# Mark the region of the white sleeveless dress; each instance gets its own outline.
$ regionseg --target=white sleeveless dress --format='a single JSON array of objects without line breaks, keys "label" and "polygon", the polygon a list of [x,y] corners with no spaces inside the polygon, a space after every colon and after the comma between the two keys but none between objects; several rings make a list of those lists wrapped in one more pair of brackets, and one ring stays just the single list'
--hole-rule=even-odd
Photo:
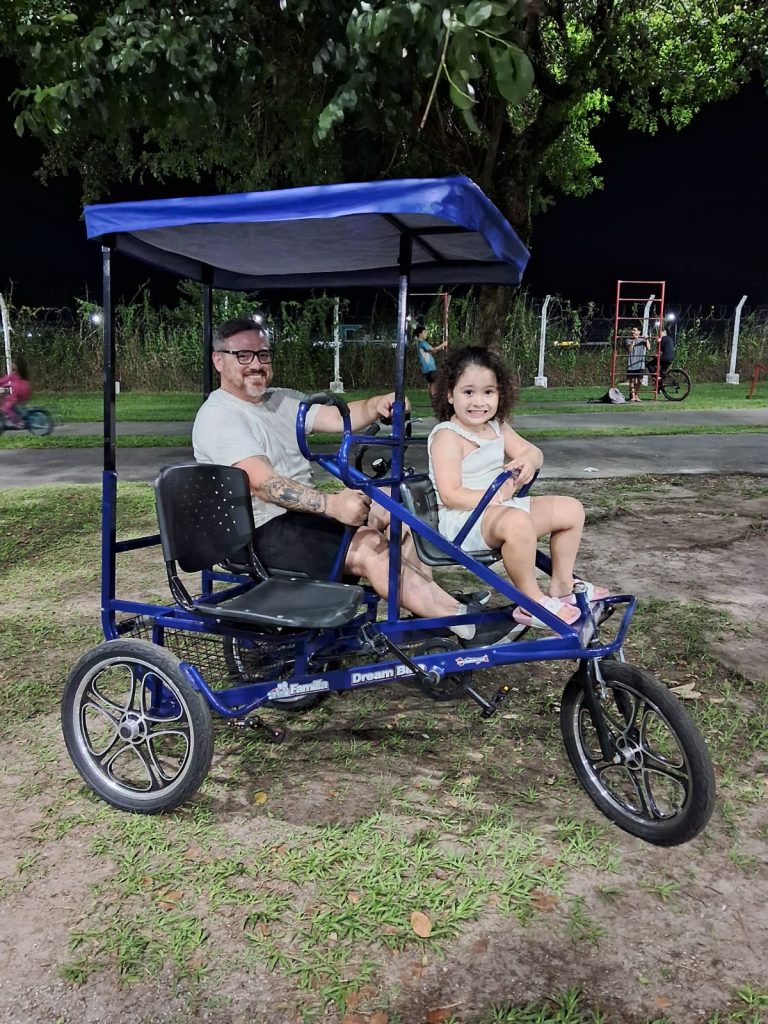
[{"label": "white sleeveless dress", "polygon": [[[485,440],[478,437],[452,421],[440,422],[431,432],[428,438],[429,474],[437,495],[439,504],[439,531],[447,539],[454,539],[473,511],[454,509],[444,507],[436,483],[432,465],[431,450],[433,438],[440,431],[448,428],[477,447],[462,460],[462,486],[484,492],[504,468],[506,461],[503,438],[500,426],[496,420],[490,420],[495,432],[495,437]],[[461,548],[468,551],[482,550],[488,547],[481,533],[482,515],[462,543]],[[513,497],[503,502],[504,506],[518,508],[530,513],[530,497]]]}]

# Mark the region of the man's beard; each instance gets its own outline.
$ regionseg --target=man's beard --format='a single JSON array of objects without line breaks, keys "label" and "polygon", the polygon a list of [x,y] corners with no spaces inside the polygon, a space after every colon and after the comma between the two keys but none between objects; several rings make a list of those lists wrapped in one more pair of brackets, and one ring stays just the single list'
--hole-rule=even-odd
[{"label": "man's beard", "polygon": [[263,393],[267,386],[267,380],[265,375],[261,374],[247,376],[243,378],[243,387],[246,393],[250,396],[259,396]]}]

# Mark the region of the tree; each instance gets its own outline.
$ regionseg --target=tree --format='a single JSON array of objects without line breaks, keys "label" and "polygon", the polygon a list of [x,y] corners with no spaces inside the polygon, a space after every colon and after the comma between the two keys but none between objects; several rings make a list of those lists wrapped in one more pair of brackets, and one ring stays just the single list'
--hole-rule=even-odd
[{"label": "tree", "polygon": [[[16,93],[18,130],[31,132],[47,143],[44,174],[78,169],[90,198],[142,177],[214,180],[217,188],[255,188],[390,176],[464,173],[474,178],[528,241],[534,219],[558,193],[585,194],[600,184],[590,133],[611,110],[625,114],[631,127],[653,132],[661,122],[683,127],[703,104],[732,95],[753,73],[767,75],[768,13],[760,0],[474,0],[466,5],[448,0],[184,0],[177,6],[141,0],[26,3],[12,0],[10,16],[0,23],[0,46],[18,62],[22,86]],[[487,288],[481,296],[481,340],[497,337],[507,309],[504,292]]]}]

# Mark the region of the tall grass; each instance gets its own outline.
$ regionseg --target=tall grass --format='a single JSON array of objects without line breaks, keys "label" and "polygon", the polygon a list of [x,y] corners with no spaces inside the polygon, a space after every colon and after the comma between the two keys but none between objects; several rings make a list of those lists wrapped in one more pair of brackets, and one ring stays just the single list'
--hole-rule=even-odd
[{"label": "tall grass", "polygon": [[[191,284],[182,284],[175,307],[154,307],[145,289],[116,309],[115,326],[117,371],[122,390],[198,391],[202,375],[202,318],[198,288]],[[23,354],[30,365],[35,391],[92,391],[100,388],[102,371],[102,336],[98,305],[80,300],[74,310],[11,309],[15,352]],[[326,388],[334,377],[334,296],[320,295],[301,301],[285,301],[270,310],[252,293],[214,292],[214,321],[264,310],[273,334],[277,380],[304,390]],[[604,385],[610,376],[612,326],[609,317],[592,305],[577,309],[563,299],[555,299],[550,310],[544,371],[552,387]],[[388,390],[394,378],[395,303],[389,294],[372,300],[369,320],[360,333],[370,340],[343,343],[340,362],[341,376],[346,389]],[[678,321],[677,360],[699,382],[723,380],[729,364],[732,321],[712,319],[703,311]],[[541,308],[523,291],[514,296],[499,349],[521,384],[531,384],[537,372]],[[768,319],[765,308],[756,308],[742,319],[737,370],[747,379],[756,364],[768,364]],[[448,316],[448,335],[452,346],[473,341],[477,308],[474,294],[451,298]],[[443,299],[437,296],[415,309],[436,341],[443,336]],[[406,384],[413,388],[423,382],[413,350],[406,354]],[[618,354],[618,373],[624,374],[624,351]],[[338,312],[342,321],[349,311],[343,301]]]}]

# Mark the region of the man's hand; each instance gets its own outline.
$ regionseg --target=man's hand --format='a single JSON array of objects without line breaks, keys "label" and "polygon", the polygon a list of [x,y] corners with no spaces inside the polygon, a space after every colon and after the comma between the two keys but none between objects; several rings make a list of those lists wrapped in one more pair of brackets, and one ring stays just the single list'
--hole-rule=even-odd
[{"label": "man's hand", "polygon": [[[384,395],[374,396],[368,400],[369,404],[369,413],[371,416],[371,422],[378,418],[388,419],[392,417],[395,398],[395,392]],[[410,402],[406,396],[405,403],[406,410],[410,410]]]},{"label": "man's hand", "polygon": [[346,525],[353,526],[359,526],[366,523],[371,505],[371,500],[361,492],[345,488],[346,489],[326,495],[326,514]]}]

